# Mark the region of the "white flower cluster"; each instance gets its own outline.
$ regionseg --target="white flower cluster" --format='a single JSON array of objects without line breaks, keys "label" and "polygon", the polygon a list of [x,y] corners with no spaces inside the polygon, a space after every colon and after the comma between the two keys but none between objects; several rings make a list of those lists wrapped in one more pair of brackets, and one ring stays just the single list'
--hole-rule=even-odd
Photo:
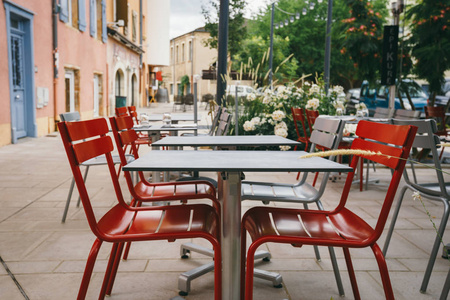
[{"label": "white flower cluster", "polygon": [[333,92],[337,94],[338,95],[342,94],[344,92],[344,88],[342,86],[336,85],[338,86],[335,86],[331,88],[331,92]]},{"label": "white flower cluster", "polygon": [[288,134],[287,129],[287,124],[284,122],[278,122],[280,123],[276,124],[274,131],[275,135],[280,136],[286,138]]},{"label": "white flower cluster", "polygon": [[254,123],[250,121],[246,121],[243,126],[244,130],[247,131],[252,131],[256,129],[255,125]]},{"label": "white flower cluster", "polygon": [[254,93],[250,93],[247,97],[248,100],[253,101],[256,99],[257,95]]},{"label": "white flower cluster", "polygon": [[344,136],[348,136],[355,135],[356,130],[357,126],[357,124],[352,124],[346,123],[344,128],[343,133]]},{"label": "white flower cluster", "polygon": [[244,130],[247,131],[252,131],[256,129],[256,126],[261,125],[267,122],[266,118],[261,119],[260,117],[255,117],[250,120],[251,121],[246,121],[243,126]]},{"label": "white flower cluster", "polygon": [[356,110],[362,110],[367,109],[367,106],[364,104],[366,103],[360,102],[359,103],[355,105]]},{"label": "white flower cluster", "polygon": [[317,110],[319,106],[320,102],[319,103],[319,99],[315,98],[311,98],[313,99],[308,100],[306,105],[305,108],[308,109]]},{"label": "white flower cluster", "polygon": [[280,150],[283,151],[287,151],[292,148],[291,147],[291,146],[279,146]]},{"label": "white flower cluster", "polygon": [[345,108],[344,103],[343,101],[338,99],[339,100],[335,100],[333,103],[333,105],[336,109],[340,109],[344,110]]},{"label": "white flower cluster", "polygon": [[309,90],[309,95],[316,94],[320,93],[320,87],[316,84],[312,84],[310,89]]},{"label": "white flower cluster", "polygon": [[277,110],[272,113],[272,119],[275,121],[280,121],[285,117],[285,113],[284,112],[280,110]]}]

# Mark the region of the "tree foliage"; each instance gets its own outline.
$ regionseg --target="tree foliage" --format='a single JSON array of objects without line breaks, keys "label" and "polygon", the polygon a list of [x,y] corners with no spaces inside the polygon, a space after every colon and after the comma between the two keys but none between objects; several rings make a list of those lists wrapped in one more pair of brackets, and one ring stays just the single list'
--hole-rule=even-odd
[{"label": "tree foliage", "polygon": [[341,47],[340,51],[342,56],[347,57],[352,61],[358,78],[369,80],[369,82],[375,82],[379,72],[381,63],[381,58],[383,34],[383,22],[384,18],[387,14],[386,4],[386,0],[381,0],[369,2],[366,0],[343,0],[349,10],[350,17],[342,20],[338,26],[342,36],[339,38]]},{"label": "tree foliage", "polygon": [[411,22],[411,34],[408,42],[411,46],[411,52],[416,61],[414,71],[419,77],[427,80],[430,83],[429,90],[433,93],[432,98],[434,99],[435,94],[440,92],[442,84],[444,81],[444,72],[450,69],[450,8],[448,0],[421,0],[414,6],[406,11],[405,18]]},{"label": "tree foliage", "polygon": [[[247,2],[244,0],[230,0],[229,5],[229,15],[228,38],[228,52],[232,60],[241,47],[241,43],[247,36],[247,30],[245,25],[244,12]],[[205,19],[205,30],[210,33],[210,37],[206,40],[205,44],[211,48],[218,48],[218,29],[220,5],[220,0],[209,0],[208,5],[202,5],[202,13]]]}]

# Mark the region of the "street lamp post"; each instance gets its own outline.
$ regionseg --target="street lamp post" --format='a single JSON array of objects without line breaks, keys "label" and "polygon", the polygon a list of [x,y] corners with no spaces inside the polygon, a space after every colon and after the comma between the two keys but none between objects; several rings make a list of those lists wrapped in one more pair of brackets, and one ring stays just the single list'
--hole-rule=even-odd
[{"label": "street lamp post", "polygon": [[327,22],[326,31],[325,51],[324,64],[324,77],[325,89],[325,93],[328,94],[329,85],[330,79],[330,70],[331,48],[331,30],[332,14],[332,10],[333,0],[328,0]]},{"label": "street lamp post", "polygon": [[270,44],[269,63],[269,83],[270,89],[273,89],[273,85],[272,87],[273,81],[273,44],[274,24],[274,18],[275,2],[272,3],[271,14],[271,19],[270,38]]},{"label": "street lamp post", "polygon": [[[400,15],[403,11],[404,6],[403,4],[403,0],[398,0],[398,2],[393,2],[392,5],[393,21],[394,25],[398,26],[399,24],[399,17]],[[395,83],[389,87],[389,99],[388,108],[392,110],[395,106],[395,98],[396,88]]]}]

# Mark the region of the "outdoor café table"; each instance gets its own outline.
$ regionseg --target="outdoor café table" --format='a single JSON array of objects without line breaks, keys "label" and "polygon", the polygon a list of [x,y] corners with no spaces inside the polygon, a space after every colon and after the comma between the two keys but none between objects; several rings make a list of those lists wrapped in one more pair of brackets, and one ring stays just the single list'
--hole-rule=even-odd
[{"label": "outdoor caf\u00e9 table", "polygon": [[[183,121],[194,122],[194,114],[170,114],[172,123],[174,124],[178,124],[179,121]],[[151,115],[147,115],[146,119],[151,122],[163,121],[164,114],[149,114]]]},{"label": "outdoor caf\u00e9 table", "polygon": [[196,147],[204,147],[208,146],[213,147],[217,147],[221,149],[234,149],[240,146],[252,147],[265,146],[297,146],[301,143],[280,136],[272,135],[250,135],[248,136],[176,136],[172,136],[164,138],[152,144],[153,147],[159,147],[163,146],[168,147],[183,147],[187,146]]},{"label": "outdoor caf\u00e9 table", "polygon": [[349,172],[353,169],[348,166],[337,163],[324,158],[317,157],[299,160],[299,156],[307,154],[303,151],[196,151],[192,150],[178,151],[167,150],[169,151],[151,151],[123,167],[127,171],[185,171],[218,172],[218,193],[222,208],[221,244],[222,248],[222,300],[235,300],[240,298],[240,250],[241,202],[241,182],[245,172]]}]

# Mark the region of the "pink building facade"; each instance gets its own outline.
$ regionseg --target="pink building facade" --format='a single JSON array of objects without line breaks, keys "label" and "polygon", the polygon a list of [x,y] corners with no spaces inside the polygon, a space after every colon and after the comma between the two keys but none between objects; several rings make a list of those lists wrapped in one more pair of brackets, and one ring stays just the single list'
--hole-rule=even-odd
[{"label": "pink building facade", "polygon": [[60,113],[77,110],[85,117],[105,115],[107,106],[105,92],[107,68],[106,57],[106,0],[61,0],[47,1],[3,0],[0,12],[0,91],[2,91],[0,117],[0,146],[17,142],[19,138],[40,136],[53,132]]}]

